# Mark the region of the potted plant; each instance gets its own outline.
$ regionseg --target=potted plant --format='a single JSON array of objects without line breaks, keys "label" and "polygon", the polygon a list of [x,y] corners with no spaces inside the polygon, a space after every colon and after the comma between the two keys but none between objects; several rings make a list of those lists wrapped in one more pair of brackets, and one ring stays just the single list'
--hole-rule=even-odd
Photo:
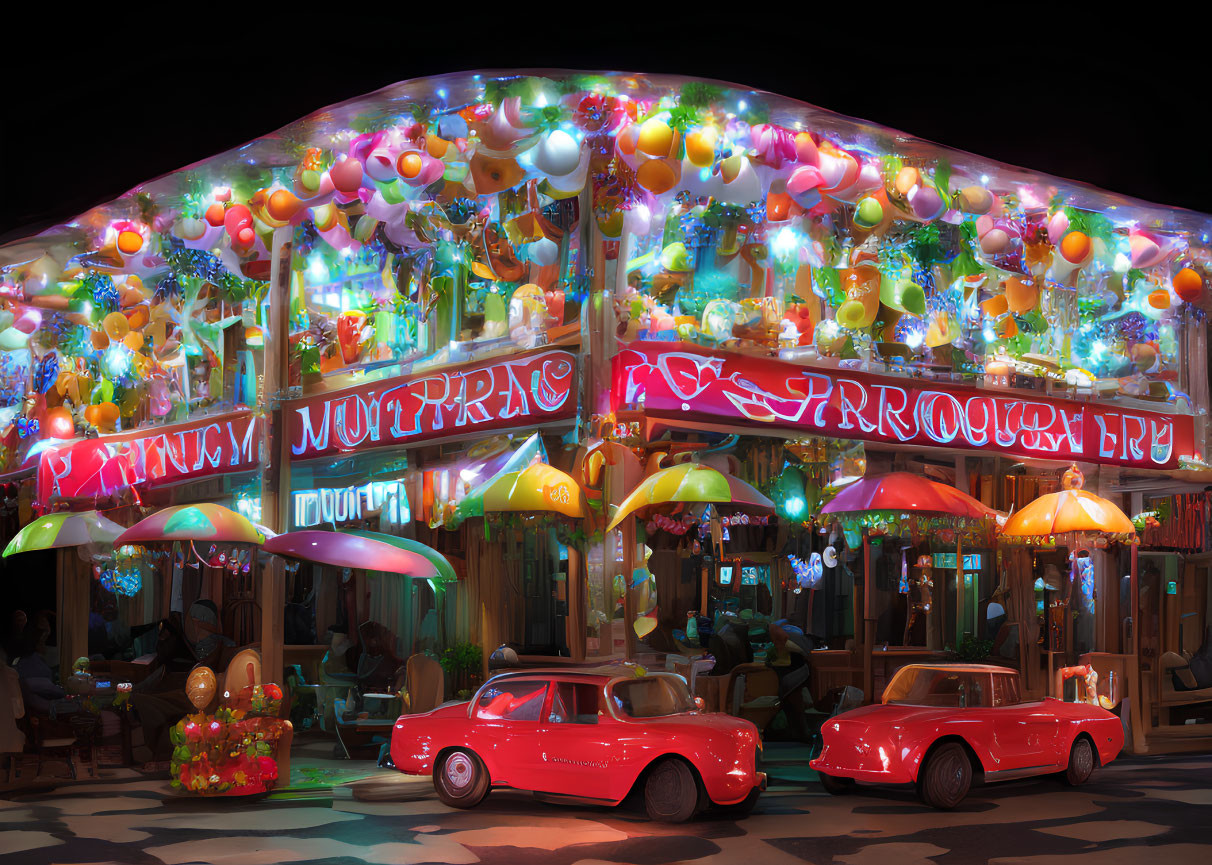
[{"label": "potted plant", "polygon": [[474,688],[478,681],[482,665],[482,650],[479,646],[469,642],[463,642],[447,648],[440,658],[441,665],[450,678],[454,691],[459,699],[469,699]]}]

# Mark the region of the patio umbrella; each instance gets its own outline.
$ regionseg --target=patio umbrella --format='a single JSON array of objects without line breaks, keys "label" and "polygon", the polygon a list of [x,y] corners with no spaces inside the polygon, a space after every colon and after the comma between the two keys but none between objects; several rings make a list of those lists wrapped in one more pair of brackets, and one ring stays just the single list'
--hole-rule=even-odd
[{"label": "patio umbrella", "polygon": [[776,508],[773,502],[751,485],[733,476],[709,467],[690,462],[659,470],[642,481],[621,503],[607,529],[612,531],[628,516],[650,506],[676,502],[728,504],[745,509],[773,512]]},{"label": "patio umbrella", "polygon": [[144,519],[120,535],[115,541],[116,545],[153,542],[198,541],[262,544],[270,533],[259,527],[237,512],[217,504],[204,503],[167,507]]},{"label": "patio umbrella", "polygon": [[1112,502],[1083,489],[1084,477],[1078,469],[1072,468],[1064,473],[1060,492],[1041,495],[1008,518],[1001,532],[1002,537],[1012,542],[1043,544],[1058,535],[1086,535],[1101,536],[1111,540],[1128,540],[1136,536],[1135,527],[1125,513]]},{"label": "patio umbrella", "polygon": [[[1040,496],[1009,517],[1002,529],[1001,536],[1006,542],[1028,545],[1042,545],[1056,541],[1070,548],[1072,556],[1071,587],[1078,583],[1078,548],[1089,539],[1104,545],[1111,540],[1130,543],[1130,619],[1134,623],[1139,621],[1138,546],[1135,527],[1125,513],[1113,503],[1083,489],[1084,475],[1075,465],[1062,475],[1060,491]],[[1139,654],[1138,628],[1131,628],[1131,647],[1134,658]],[[1131,666],[1132,688],[1139,690],[1139,669],[1134,660]],[[1137,732],[1139,719],[1132,718],[1132,729],[1138,748],[1144,744]],[[1052,696],[1063,697],[1059,692]]]},{"label": "patio umbrella", "polygon": [[30,551],[98,544],[113,544],[126,528],[105,517],[95,510],[81,512],[58,512],[39,517],[19,531],[6,546],[3,557]]},{"label": "patio umbrella", "polygon": [[458,520],[500,512],[552,512],[575,518],[584,518],[588,511],[582,489],[571,476],[540,461],[518,471],[507,472],[492,478],[471,491],[458,505]]},{"label": "patio umbrella", "polygon": [[287,557],[337,566],[387,572],[414,578],[453,581],[456,577],[452,566],[440,553],[416,541],[377,532],[359,530],[346,532],[315,530],[303,530],[281,534],[267,540],[262,546],[265,551]]},{"label": "patio umbrella", "polygon": [[[922,520],[961,524],[993,522],[996,512],[959,490],[910,472],[893,472],[865,477],[840,491],[821,511],[821,517],[833,515],[844,523],[861,524],[864,566],[864,685],[866,693],[873,698],[873,672],[871,651],[874,640],[875,622],[872,606],[872,572],[870,552],[870,529],[886,522],[895,525],[906,515],[916,522],[920,530]],[[963,573],[962,541],[957,534],[956,551],[957,576]],[[957,608],[963,609],[963,579],[957,579]]]},{"label": "patio umbrella", "polygon": [[908,472],[893,472],[865,477],[841,490],[821,511],[821,515],[831,514],[838,516],[879,512],[912,512],[916,514],[936,514],[975,520],[993,519],[997,514],[976,499],[957,489]]}]

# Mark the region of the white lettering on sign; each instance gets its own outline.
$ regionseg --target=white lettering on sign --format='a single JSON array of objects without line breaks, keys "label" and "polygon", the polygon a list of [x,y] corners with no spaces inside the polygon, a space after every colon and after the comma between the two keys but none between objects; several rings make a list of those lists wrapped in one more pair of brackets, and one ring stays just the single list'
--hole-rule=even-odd
[{"label": "white lettering on sign", "polygon": [[575,357],[565,351],[549,351],[515,359],[494,361],[477,366],[427,373],[294,402],[289,409],[292,455],[303,458],[393,443],[417,441],[473,429],[496,429],[575,415]]},{"label": "white lettering on sign", "polygon": [[393,524],[408,523],[411,517],[406,490],[400,480],[372,481],[365,484],[339,488],[316,488],[295,491],[292,495],[294,527],[301,528],[324,524],[333,524],[356,521],[375,514],[381,514],[383,521]]},{"label": "white lettering on sign", "polygon": [[946,447],[991,448],[1022,455],[1157,467],[1175,467],[1180,453],[1191,453],[1194,436],[1191,416],[1127,410],[1068,399],[1034,398],[968,387],[905,382],[854,371],[840,375],[811,370],[789,362],[634,342],[614,357],[616,389],[612,395],[614,411],[642,408],[650,417],[710,422],[728,420],[789,427],[839,437]]}]

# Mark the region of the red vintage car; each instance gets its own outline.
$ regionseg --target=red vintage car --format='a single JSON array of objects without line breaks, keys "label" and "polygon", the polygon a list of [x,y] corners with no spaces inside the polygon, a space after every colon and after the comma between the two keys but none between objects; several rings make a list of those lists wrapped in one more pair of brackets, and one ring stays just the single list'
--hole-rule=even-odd
[{"label": "red vintage car", "polygon": [[1017,672],[993,665],[908,665],[897,672],[886,688],[881,703],[845,712],[823,725],[821,755],[810,763],[828,792],[837,794],[849,791],[856,781],[881,784],[915,784],[920,798],[934,808],[954,808],[966,795],[974,778],[989,782],[1060,772],[1072,786],[1086,782],[1095,768],[1113,760],[1125,744],[1121,719],[1098,706],[1049,698],[1039,701],[1021,702]]},{"label": "red vintage car", "polygon": [[726,715],[702,712],[680,676],[615,666],[582,670],[511,671],[489,678],[469,703],[446,704],[428,713],[401,716],[394,725],[390,751],[395,767],[408,774],[433,774],[436,793],[446,805],[467,809],[481,802],[491,787],[510,787],[557,799],[617,805],[633,791],[641,792],[649,816],[656,821],[682,822],[710,804],[747,812],[765,786],[765,776],[756,765],[762,742],[753,723]]}]

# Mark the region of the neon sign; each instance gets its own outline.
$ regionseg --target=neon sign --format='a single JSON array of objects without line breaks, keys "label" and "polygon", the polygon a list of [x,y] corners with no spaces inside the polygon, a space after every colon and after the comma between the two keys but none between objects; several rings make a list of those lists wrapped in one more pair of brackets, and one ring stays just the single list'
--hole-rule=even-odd
[{"label": "neon sign", "polygon": [[969,387],[931,384],[852,371],[819,369],[782,361],[712,352],[684,344],[661,347],[636,343],[614,357],[613,411],[642,408],[649,417],[667,420],[735,422],[813,432],[845,438],[939,447],[988,448],[1015,455],[1158,468],[1177,467],[1180,455],[1193,453],[1194,427],[1191,416],[1119,409],[1075,400],[1023,397]]},{"label": "neon sign", "polygon": [[576,413],[576,398],[572,398],[576,369],[575,358],[565,351],[549,351],[531,355],[392,379],[294,402],[288,407],[292,454],[300,459],[402,443],[411,443],[462,433],[515,427],[571,417]]},{"label": "neon sign", "polygon": [[137,484],[169,483],[211,475],[248,470],[257,466],[260,458],[261,421],[248,410],[215,418],[209,418],[182,425],[114,434],[48,448],[40,454],[37,476],[37,500],[43,504],[53,497],[100,499]]},{"label": "neon sign", "polygon": [[342,488],[320,488],[295,491],[292,495],[294,526],[298,528],[355,521],[380,512],[385,522],[400,524],[410,522],[411,516],[407,494],[403,483],[397,480],[387,481],[372,481],[362,485]]}]

